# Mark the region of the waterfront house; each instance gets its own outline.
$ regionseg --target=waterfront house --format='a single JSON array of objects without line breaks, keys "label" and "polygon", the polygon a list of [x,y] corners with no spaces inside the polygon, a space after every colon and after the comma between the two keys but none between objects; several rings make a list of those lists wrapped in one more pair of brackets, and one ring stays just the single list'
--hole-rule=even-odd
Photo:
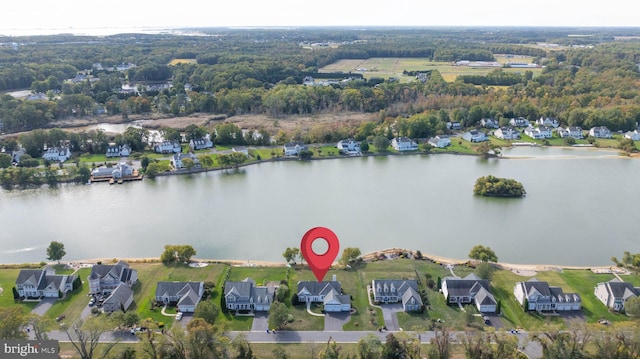
[{"label": "waterfront house", "polygon": [[136,269],[131,269],[126,262],[121,261],[113,265],[109,265],[97,264],[92,266],[91,272],[88,277],[89,289],[89,294],[109,294],[117,287],[122,284],[130,287],[137,283],[138,276]]},{"label": "waterfront house", "polygon": [[93,169],[91,173],[92,178],[96,179],[105,178],[115,179],[119,179],[133,175],[134,171],[133,167],[129,165],[124,162],[122,162],[117,165],[112,167],[108,167],[104,166]]},{"label": "waterfront house", "polygon": [[529,127],[524,130],[525,135],[526,135],[534,139],[547,139],[552,138],[552,129],[546,126],[540,126],[538,127]]},{"label": "waterfront house", "polygon": [[204,149],[211,148],[213,147],[213,143],[210,139],[209,135],[207,135],[203,137],[198,139],[194,139],[190,140],[189,145],[191,151],[199,150]]},{"label": "waterfront house", "polygon": [[397,138],[393,138],[391,142],[391,146],[397,151],[403,152],[406,151],[414,151],[418,149],[418,144],[414,141],[406,137],[395,137]]},{"label": "waterfront house", "polygon": [[477,130],[471,130],[467,132],[465,132],[462,136],[462,138],[470,142],[480,142],[487,141],[488,139],[485,133]]},{"label": "waterfront house", "polygon": [[581,309],[581,297],[576,293],[564,293],[561,287],[552,287],[546,282],[537,280],[535,277],[527,281],[517,283],[514,287],[514,295],[519,303],[522,305],[525,311],[536,311],[540,312],[559,311],[575,311]]},{"label": "waterfront house", "polygon": [[57,298],[73,289],[73,283],[77,276],[73,275],[56,275],[53,268],[47,266],[42,270],[26,269],[20,270],[15,283],[15,287],[20,297],[42,297]]},{"label": "waterfront house", "polygon": [[433,137],[428,140],[428,143],[434,147],[439,148],[443,148],[448,146],[451,145],[451,141],[449,136],[447,135],[438,135],[434,137]]},{"label": "waterfront house", "polygon": [[154,152],[163,154],[174,153],[178,153],[182,152],[182,148],[179,142],[177,141],[162,141],[164,142],[159,143],[154,146]]},{"label": "waterfront house", "polygon": [[605,305],[609,308],[615,311],[620,312],[624,311],[625,302],[630,299],[640,295],[640,287],[634,287],[632,283],[624,282],[617,278],[615,278],[607,282],[598,283],[594,291],[595,296]]},{"label": "waterfront house", "polygon": [[528,127],[530,126],[530,122],[526,119],[522,117],[517,117],[519,118],[514,118],[510,119],[509,124],[510,125],[516,127]]},{"label": "waterfront house", "polygon": [[320,282],[314,281],[299,281],[297,287],[298,302],[311,303],[323,303],[325,312],[337,312],[350,311],[350,296],[342,294],[342,290],[340,282],[336,281],[334,275],[334,280],[330,281],[324,281]]},{"label": "waterfront house", "polygon": [[55,161],[64,162],[71,157],[71,152],[69,147],[63,146],[61,147],[51,147],[46,150],[43,155],[42,158],[49,161]]},{"label": "waterfront house", "polygon": [[636,141],[640,140],[640,130],[637,129],[633,131],[629,131],[625,133],[624,137],[631,140]]},{"label": "waterfront house", "polygon": [[519,131],[518,131],[511,127],[508,127],[504,126],[506,127],[501,127],[494,132],[494,136],[500,139],[509,140],[515,140],[520,138],[520,136]]},{"label": "waterfront house", "polygon": [[496,129],[500,127],[499,125],[499,121],[495,119],[491,118],[482,118],[480,122],[482,127],[487,128],[491,128]]},{"label": "waterfront house", "polygon": [[134,300],[133,295],[133,291],[128,285],[121,284],[116,287],[104,301],[103,303],[102,310],[107,313],[115,312],[116,311],[121,310],[125,312],[129,309]]},{"label": "waterfront house", "polygon": [[337,143],[336,147],[338,150],[340,154],[342,154],[352,156],[356,156],[361,155],[361,150],[360,143],[355,141],[354,139],[344,139],[346,140],[341,140]]},{"label": "waterfront house", "polygon": [[610,130],[605,126],[595,126],[597,127],[592,127],[589,131],[589,136],[597,138],[612,138],[612,134]]},{"label": "waterfront house", "polygon": [[543,126],[555,128],[559,127],[559,123],[557,119],[556,118],[546,117],[541,117],[540,119],[536,121],[536,124],[540,125],[538,126]]},{"label": "waterfront house", "polygon": [[297,156],[299,155],[301,151],[305,151],[308,150],[308,146],[301,142],[292,142],[288,143],[283,144],[283,152],[284,156]]},{"label": "waterfront house", "polygon": [[118,145],[112,144],[107,147],[106,153],[106,157],[108,158],[113,157],[126,157],[130,155],[131,151],[131,150],[129,146],[125,144],[120,146]]},{"label": "waterfront house", "polygon": [[417,280],[411,280],[378,279],[376,279],[378,280],[372,280],[371,288],[374,295],[374,302],[379,304],[402,303],[403,310],[407,312],[420,310],[423,304],[422,300],[418,291]]},{"label": "waterfront house", "polygon": [[201,166],[200,162],[196,156],[192,153],[175,153],[171,158],[170,162],[174,169],[178,170],[184,168],[188,167],[186,166],[184,160],[186,159],[190,159],[193,163],[193,167],[191,168],[200,168]]},{"label": "waterfront house", "polygon": [[155,295],[155,301],[162,305],[175,306],[179,312],[194,312],[197,305],[200,301],[204,293],[204,282],[158,282],[157,285]]},{"label": "waterfront house", "polygon": [[256,311],[268,312],[273,301],[275,293],[275,286],[257,286],[254,280],[250,278],[246,278],[240,282],[230,281],[226,281],[224,285],[224,295],[226,308],[229,310]]},{"label": "waterfront house", "polygon": [[571,137],[577,139],[582,139],[583,137],[582,130],[580,127],[572,126],[568,126],[566,127],[562,127],[558,128],[558,135],[562,138]]},{"label": "waterfront house", "polygon": [[442,280],[441,289],[448,304],[474,304],[478,310],[483,313],[492,313],[497,311],[497,301],[490,291],[490,286],[489,281],[480,278],[472,273],[463,278],[455,277],[446,277]]}]

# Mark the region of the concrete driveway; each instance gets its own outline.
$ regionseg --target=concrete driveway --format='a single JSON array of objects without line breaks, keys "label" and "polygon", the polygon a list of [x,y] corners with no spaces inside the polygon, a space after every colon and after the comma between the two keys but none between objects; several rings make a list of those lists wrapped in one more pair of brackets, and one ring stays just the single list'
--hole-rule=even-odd
[{"label": "concrete driveway", "polygon": [[46,314],[46,313],[57,299],[58,298],[44,298],[32,309],[31,313],[36,314],[42,316]]},{"label": "concrete driveway", "polygon": [[324,331],[342,331],[344,324],[348,323],[350,319],[350,312],[341,312],[337,313],[327,312],[324,318]]},{"label": "concrete driveway", "polygon": [[384,323],[388,331],[396,331],[400,330],[398,322],[396,313],[403,311],[402,304],[397,303],[395,304],[385,304],[381,305]]},{"label": "concrete driveway", "polygon": [[270,328],[268,328],[268,313],[266,312],[256,312],[254,317],[253,319],[251,331],[258,331],[267,332],[265,331]]}]

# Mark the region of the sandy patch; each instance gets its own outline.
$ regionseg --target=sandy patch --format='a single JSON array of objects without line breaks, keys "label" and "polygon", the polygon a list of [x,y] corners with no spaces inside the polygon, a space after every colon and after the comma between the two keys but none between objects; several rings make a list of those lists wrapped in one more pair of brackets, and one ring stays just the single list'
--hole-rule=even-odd
[{"label": "sandy patch", "polygon": [[208,266],[208,263],[204,262],[191,262],[190,264],[189,262],[189,267],[196,268],[200,268]]}]

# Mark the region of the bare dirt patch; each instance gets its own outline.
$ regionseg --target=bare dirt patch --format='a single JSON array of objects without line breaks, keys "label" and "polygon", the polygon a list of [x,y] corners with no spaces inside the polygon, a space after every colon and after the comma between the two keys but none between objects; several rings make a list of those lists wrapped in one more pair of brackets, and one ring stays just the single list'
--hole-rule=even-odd
[{"label": "bare dirt patch", "polygon": [[377,114],[367,113],[344,112],[297,116],[291,116],[273,117],[265,115],[242,115],[229,117],[223,121],[233,123],[237,126],[244,129],[258,129],[262,128],[270,133],[275,134],[281,130],[285,132],[299,131],[305,132],[318,125],[342,124],[340,125],[351,124],[357,125],[363,122],[369,122],[377,119]]}]

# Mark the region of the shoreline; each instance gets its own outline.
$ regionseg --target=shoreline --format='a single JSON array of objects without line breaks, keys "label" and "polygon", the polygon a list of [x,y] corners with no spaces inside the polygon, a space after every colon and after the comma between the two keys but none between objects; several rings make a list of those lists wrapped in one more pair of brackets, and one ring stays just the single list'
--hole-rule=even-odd
[{"label": "shoreline", "polygon": [[[609,273],[617,275],[622,274],[632,274],[626,268],[611,266],[581,266],[538,264],[519,264],[499,262],[492,263],[499,269],[512,271],[514,273],[524,276],[533,276],[542,271],[583,270],[590,270],[596,273]],[[60,264],[68,265],[74,268],[79,268],[88,266],[99,262],[107,264],[111,263],[115,263],[114,260],[130,263],[160,263],[160,257],[131,257],[129,258],[98,258],[67,261],[61,261]],[[226,264],[238,267],[286,267],[290,265],[285,262],[246,260],[216,259],[192,258],[191,263],[215,263]],[[370,262],[375,261],[377,256],[385,255],[386,260],[395,260],[397,252],[408,253],[415,257],[415,251],[401,248],[387,248],[380,250],[363,254],[359,257],[365,262]],[[469,259],[460,259],[450,258],[428,253],[422,253],[422,260],[429,260],[435,263],[454,266],[478,263],[478,261]],[[332,267],[339,266],[337,262],[333,262]],[[57,264],[57,262],[48,262],[47,264],[52,265]],[[7,266],[10,264],[4,264],[1,266]]]}]

